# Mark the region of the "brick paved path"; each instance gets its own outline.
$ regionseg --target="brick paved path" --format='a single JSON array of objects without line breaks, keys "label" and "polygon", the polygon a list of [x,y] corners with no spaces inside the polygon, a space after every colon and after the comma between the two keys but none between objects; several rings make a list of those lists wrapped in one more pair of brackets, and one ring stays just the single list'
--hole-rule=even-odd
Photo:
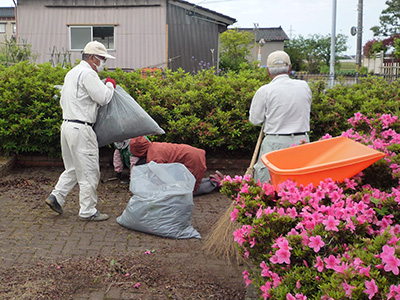
[{"label": "brick paved path", "polygon": [[[99,254],[116,257],[130,253],[142,252],[148,249],[153,249],[170,259],[173,267],[175,262],[180,260],[192,263],[194,268],[199,267],[207,268],[212,272],[223,272],[227,275],[226,280],[230,280],[239,285],[243,285],[242,274],[242,268],[206,254],[201,250],[204,240],[195,239],[183,240],[172,240],[128,230],[117,223],[116,218],[121,215],[131,196],[127,186],[122,186],[114,182],[100,183],[98,191],[99,198],[98,207],[100,211],[110,215],[110,219],[104,222],[83,222],[78,220],[78,191],[77,186],[71,193],[64,208],[65,213],[59,217],[44,204],[44,200],[51,190],[63,169],[59,167],[52,168],[15,168],[6,175],[0,178],[0,266],[4,268],[16,266],[35,264],[43,260],[60,261],[76,258],[95,256]],[[229,205],[229,200],[224,196],[218,193],[206,195],[194,198],[195,206],[192,219],[193,226],[204,238],[212,226]],[[106,298],[104,290],[83,294],[78,299],[131,299],[116,287],[108,291]],[[111,167],[106,168],[102,167],[102,178],[108,178],[114,176]],[[203,264],[207,260],[207,266],[201,266],[196,264]],[[15,187],[8,189],[5,183]]]}]

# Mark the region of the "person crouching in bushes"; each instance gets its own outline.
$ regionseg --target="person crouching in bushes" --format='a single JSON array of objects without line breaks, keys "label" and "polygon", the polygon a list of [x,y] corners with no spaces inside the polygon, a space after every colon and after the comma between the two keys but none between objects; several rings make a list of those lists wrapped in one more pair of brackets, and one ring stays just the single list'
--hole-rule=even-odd
[{"label": "person crouching in bushes", "polygon": [[195,177],[196,181],[193,193],[196,196],[209,193],[219,187],[224,176],[218,171],[213,175],[208,178],[203,178],[207,169],[206,164],[206,152],[202,149],[197,148],[186,144],[178,144],[162,142],[152,142],[143,136],[132,138],[129,145],[131,154],[140,158],[145,158],[147,163],[153,161],[157,163],[180,163],[186,166],[186,167]]},{"label": "person crouching in bushes", "polygon": [[119,142],[115,142],[114,145],[115,149],[113,155],[113,165],[116,176],[122,184],[129,184],[129,178],[127,179],[122,177],[122,173],[125,167],[127,167],[131,170],[133,166],[138,165],[145,163],[145,160],[138,157],[132,155],[130,151],[129,146],[130,139]]}]

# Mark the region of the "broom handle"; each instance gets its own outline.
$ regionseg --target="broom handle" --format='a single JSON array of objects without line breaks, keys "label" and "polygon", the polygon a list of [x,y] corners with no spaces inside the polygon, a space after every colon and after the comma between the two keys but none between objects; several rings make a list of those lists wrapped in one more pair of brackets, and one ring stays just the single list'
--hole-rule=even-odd
[{"label": "broom handle", "polygon": [[263,135],[264,123],[261,128],[257,142],[253,155],[249,168],[253,168],[254,165],[257,159],[259,151],[263,137]]}]

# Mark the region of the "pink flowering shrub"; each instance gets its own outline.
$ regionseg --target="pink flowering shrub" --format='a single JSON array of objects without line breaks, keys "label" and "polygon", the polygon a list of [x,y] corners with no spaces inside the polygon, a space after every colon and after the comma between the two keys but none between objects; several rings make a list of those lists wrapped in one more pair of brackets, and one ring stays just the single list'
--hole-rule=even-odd
[{"label": "pink flowering shrub", "polygon": [[400,123],[397,116],[381,115],[375,118],[368,118],[358,113],[348,121],[354,128],[341,134],[386,153],[386,157],[356,176],[340,184],[327,178],[318,185],[297,186],[290,179],[280,185],[277,192],[271,184],[256,182],[249,176],[225,177],[221,192],[232,198],[236,204],[231,216],[232,221],[240,223],[241,227],[234,234],[240,253],[251,262],[252,268],[243,273],[246,285],[252,284],[258,289],[261,299],[287,300],[310,299],[400,299],[400,189],[399,180],[400,165],[399,161]]}]

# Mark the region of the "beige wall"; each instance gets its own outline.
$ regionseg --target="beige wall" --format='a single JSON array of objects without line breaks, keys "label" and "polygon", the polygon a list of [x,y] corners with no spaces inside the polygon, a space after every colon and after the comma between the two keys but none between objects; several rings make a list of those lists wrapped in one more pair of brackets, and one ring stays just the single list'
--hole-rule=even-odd
[{"label": "beige wall", "polygon": [[362,59],[362,66],[367,68],[369,73],[378,74],[382,74],[383,72],[383,60],[384,56],[383,52],[379,52],[375,57],[368,58],[363,56]]},{"label": "beige wall", "polygon": [[[261,48],[261,61],[260,66],[265,66],[266,64],[267,58],[269,54],[275,51],[280,50],[284,51],[284,43],[285,42],[281,41],[272,42],[266,42]],[[251,55],[249,58],[250,61],[257,61],[258,59],[259,46],[258,43],[251,48]]]},{"label": "beige wall", "polygon": [[[108,68],[142,68],[165,62],[166,52],[166,10],[165,1],[160,0],[161,6],[147,7],[143,6],[133,7],[90,8],[82,7],[78,8],[70,7],[45,7],[45,1],[37,0],[26,0],[20,2],[17,9],[18,23],[18,38],[26,40],[32,47],[34,53],[38,55],[35,63],[43,63],[51,60],[53,50],[64,52],[70,49],[69,32],[69,25],[103,25],[116,24],[114,31],[115,41],[115,50],[109,53],[115,56],[117,60],[108,60]],[[81,58],[81,51],[72,51],[71,56],[71,62]]]}]

